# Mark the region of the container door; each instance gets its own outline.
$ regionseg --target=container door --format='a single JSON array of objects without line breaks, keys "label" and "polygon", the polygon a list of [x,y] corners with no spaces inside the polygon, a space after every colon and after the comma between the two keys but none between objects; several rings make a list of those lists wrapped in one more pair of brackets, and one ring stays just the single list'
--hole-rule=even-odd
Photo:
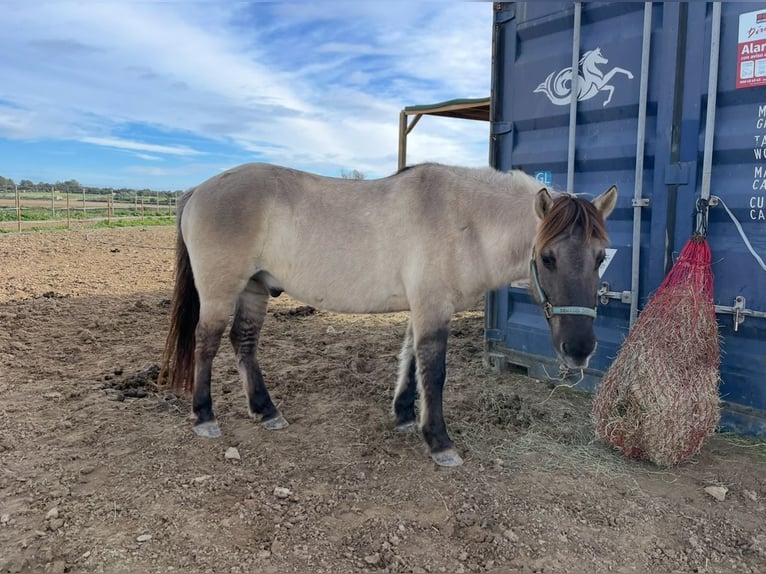
[{"label": "container door", "polygon": [[[642,129],[646,138],[643,178],[646,207],[641,208],[640,255],[640,297],[664,275],[664,254],[667,232],[667,193],[655,198],[653,189],[664,191],[666,177],[676,177],[675,172],[666,175],[667,162],[654,162],[654,156],[669,157],[674,116],[674,68],[678,47],[678,7],[656,2],[653,7],[646,125],[638,126],[639,94],[645,3],[583,3],[581,16],[579,82],[576,129],[573,191],[595,196],[615,184],[620,192],[618,203],[608,223],[612,252],[608,265],[601,269],[604,292],[595,329],[600,343],[580,388],[593,389],[617,352],[628,331],[630,310],[637,133]],[[574,7],[572,3],[553,2],[496,4],[495,22],[493,96],[493,147],[491,155],[494,167],[503,170],[518,168],[537,176],[541,183],[562,190],[567,188]],[[527,367],[532,377],[559,376],[558,363],[551,345],[549,329],[539,308],[524,286],[514,286],[493,292],[488,298],[487,350],[490,357],[497,356]],[[655,211],[661,212],[654,223]]]},{"label": "container door", "polygon": [[[753,252],[766,260],[766,2],[723,2],[718,67],[711,189],[712,196],[719,196],[723,202],[709,209],[708,235],[714,262],[715,293],[722,344],[721,395],[726,404],[724,427],[742,432],[766,435],[766,271]],[[675,243],[679,249],[692,231],[695,203],[701,192],[709,76],[711,31],[713,23],[711,3],[689,3],[688,28],[706,32],[687,36],[687,68],[685,76],[685,133],[681,153],[694,164],[696,192],[680,199],[677,206]]]}]

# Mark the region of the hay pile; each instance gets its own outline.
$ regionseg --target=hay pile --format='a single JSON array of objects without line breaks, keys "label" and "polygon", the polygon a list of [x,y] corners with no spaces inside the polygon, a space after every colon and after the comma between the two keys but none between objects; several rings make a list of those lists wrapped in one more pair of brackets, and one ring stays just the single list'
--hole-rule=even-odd
[{"label": "hay pile", "polygon": [[708,244],[702,236],[696,236],[687,243],[675,264],[653,297],[642,312],[597,391],[594,401],[593,415],[597,436],[630,457],[646,459],[660,466],[673,466],[681,463],[700,450],[706,438],[715,431],[719,420],[719,337],[712,297],[713,279],[710,267],[711,256]]}]

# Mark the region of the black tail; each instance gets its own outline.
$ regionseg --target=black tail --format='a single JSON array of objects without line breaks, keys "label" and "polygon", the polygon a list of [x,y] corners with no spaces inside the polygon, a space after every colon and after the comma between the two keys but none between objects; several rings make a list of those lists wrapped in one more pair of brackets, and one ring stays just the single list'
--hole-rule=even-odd
[{"label": "black tail", "polygon": [[177,229],[176,252],[175,283],[172,301],[170,324],[162,360],[159,377],[159,384],[167,383],[171,390],[190,392],[193,386],[195,361],[195,332],[199,317],[200,303],[185,242],[182,236],[180,224],[184,205],[192,195],[193,189],[179,199],[177,210]]}]

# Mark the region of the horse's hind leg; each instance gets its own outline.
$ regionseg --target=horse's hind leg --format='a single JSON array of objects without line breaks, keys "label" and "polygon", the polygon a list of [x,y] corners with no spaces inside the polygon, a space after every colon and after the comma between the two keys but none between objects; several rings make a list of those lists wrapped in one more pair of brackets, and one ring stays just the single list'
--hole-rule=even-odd
[{"label": "horse's hind leg", "polygon": [[277,430],[289,425],[274,405],[265,386],[263,376],[256,357],[259,336],[264,321],[269,295],[268,290],[258,282],[251,280],[240,296],[237,303],[232,327],[230,333],[230,338],[236,357],[238,370],[247,396],[249,409],[251,416],[259,415],[263,426],[269,430]]},{"label": "horse's hind leg", "polygon": [[195,416],[194,431],[198,436],[214,438],[220,436],[220,429],[214,415],[211,394],[211,383],[212,363],[220,345],[220,341],[226,325],[228,313],[214,312],[207,306],[203,304],[200,308],[200,318],[195,333],[196,342],[195,349],[195,372],[192,399],[192,411]]},{"label": "horse's hind leg", "polygon": [[393,412],[395,417],[396,429],[400,431],[412,431],[416,426],[415,404],[417,397],[417,364],[414,352],[412,329],[412,323],[411,318],[408,323],[403,345],[399,358],[399,373],[393,403]]}]

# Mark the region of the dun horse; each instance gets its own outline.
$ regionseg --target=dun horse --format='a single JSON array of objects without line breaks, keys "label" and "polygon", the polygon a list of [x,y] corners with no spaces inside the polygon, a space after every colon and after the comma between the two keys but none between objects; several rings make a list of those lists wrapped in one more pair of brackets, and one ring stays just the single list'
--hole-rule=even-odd
[{"label": "dun horse", "polygon": [[230,335],[250,412],[269,431],[289,425],[269,396],[255,353],[269,298],[284,293],[317,308],[347,313],[411,312],[401,353],[393,406],[396,428],[406,431],[415,427],[417,401],[420,430],[436,464],[454,467],[462,462],[445,427],[442,400],[446,371],[446,348],[451,315],[472,305],[485,292],[531,276],[536,296],[550,325],[554,347],[561,360],[572,369],[584,368],[596,346],[594,330],[598,268],[603,259],[607,236],[604,221],[615,205],[617,192],[614,186],[591,202],[570,194],[549,193],[537,180],[519,171],[502,173],[489,168],[465,168],[431,164],[417,165],[384,179],[355,181],[324,177],[266,164],[245,164],[218,175],[186,193],[179,201],[176,275],[172,311],[162,370],[173,388],[191,391],[195,433],[208,437],[220,436],[211,399],[211,366],[230,316],[234,312]]}]

